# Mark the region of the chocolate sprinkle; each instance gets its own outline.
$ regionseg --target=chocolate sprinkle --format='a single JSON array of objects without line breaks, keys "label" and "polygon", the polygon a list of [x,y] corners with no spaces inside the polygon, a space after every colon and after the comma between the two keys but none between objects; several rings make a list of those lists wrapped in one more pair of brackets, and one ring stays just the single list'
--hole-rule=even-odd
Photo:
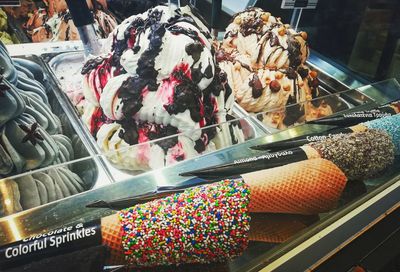
[{"label": "chocolate sprinkle", "polygon": [[37,132],[38,124],[39,123],[33,123],[30,128],[22,124],[18,126],[26,133],[26,134],[22,140],[22,143],[24,143],[28,141],[30,141],[32,145],[36,145],[38,141],[42,141],[44,140],[38,130]]},{"label": "chocolate sprinkle", "polygon": [[303,78],[302,79],[306,78],[308,76],[309,72],[309,71],[308,69],[303,67],[299,67],[298,70],[299,75]]},{"label": "chocolate sprinkle", "polygon": [[341,137],[335,137],[326,139],[322,141],[311,143],[309,145],[320,153],[321,157],[332,161],[344,172],[349,179],[363,179],[373,177],[377,175],[394,162],[394,146],[390,136],[384,132],[373,129],[371,129],[364,132],[359,132],[350,134],[346,134]]}]

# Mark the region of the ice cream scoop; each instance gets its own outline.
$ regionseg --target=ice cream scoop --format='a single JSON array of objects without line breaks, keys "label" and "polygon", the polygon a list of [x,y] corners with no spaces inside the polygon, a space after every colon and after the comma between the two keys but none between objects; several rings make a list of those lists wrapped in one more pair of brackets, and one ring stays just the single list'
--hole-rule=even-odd
[{"label": "ice cream scoop", "polygon": [[[225,125],[233,103],[232,93],[227,83],[226,75],[215,63],[210,34],[200,18],[194,15],[189,7],[179,8],[172,16],[168,7],[158,6],[142,14],[130,17],[123,21],[113,32],[106,47],[107,54],[87,61],[82,70],[84,77],[84,95],[87,102],[83,118],[92,134],[104,151],[116,151],[110,153],[113,162],[122,169],[139,170],[163,166],[194,156],[203,152],[242,141],[244,137],[238,126]],[[167,140],[168,144],[161,147],[142,143],[179,133],[184,135]],[[218,128],[206,130],[202,128],[217,124],[222,124]],[[129,148],[138,143],[137,147]]]},{"label": "ice cream scoop", "polygon": [[[297,32],[288,25],[283,23],[280,18],[275,17],[259,8],[251,8],[235,15],[228,27],[223,41],[218,48],[217,59],[222,70],[227,73],[228,82],[234,93],[236,101],[248,112],[255,113],[265,112],[262,121],[271,127],[282,129],[304,120],[310,120],[332,114],[332,108],[321,99],[321,103],[313,103],[308,101],[319,96],[319,83],[316,72],[304,65],[309,55],[306,32]],[[285,106],[300,103],[291,107],[285,110]]]},{"label": "ice cream scoop", "polygon": [[297,67],[304,64],[309,55],[309,51],[307,41],[307,36],[305,32],[298,33],[287,24],[283,24],[280,18],[275,17],[259,8],[251,8],[235,15],[232,20],[232,24],[228,25],[222,46],[227,48],[227,50],[236,49],[240,55],[248,55],[252,66],[266,66],[270,68],[280,68]]},{"label": "ice cream scoop", "polygon": [[14,203],[13,208],[7,208],[10,206],[0,198],[0,215],[3,216],[13,214],[20,211],[32,208],[52,202],[84,191],[85,185],[83,181],[79,176],[66,168],[60,167],[49,170],[38,172],[13,179],[4,179],[0,187],[0,195],[9,197],[7,202]]},{"label": "ice cream scoop", "polygon": [[[76,27],[72,20],[67,4],[65,0],[46,0],[44,4],[38,6],[41,7],[32,7],[29,11],[25,13],[23,17],[27,17],[25,22],[22,26],[33,42],[60,41],[78,40],[80,38]],[[107,9],[96,9],[89,11],[89,15],[92,12],[95,14],[95,21],[96,33],[99,38],[106,38],[116,25],[117,24],[115,19],[112,15],[108,13]],[[15,16],[18,15],[14,12]],[[93,5],[90,7],[94,8]]]}]

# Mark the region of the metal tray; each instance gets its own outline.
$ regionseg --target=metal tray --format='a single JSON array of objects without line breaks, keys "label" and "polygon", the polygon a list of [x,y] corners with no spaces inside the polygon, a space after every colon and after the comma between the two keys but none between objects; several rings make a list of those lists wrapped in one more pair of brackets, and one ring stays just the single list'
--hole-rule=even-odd
[{"label": "metal tray", "polygon": [[[68,93],[72,87],[75,91],[78,88],[82,88],[78,82],[82,81],[83,77],[80,73],[81,67],[83,66],[84,60],[83,52],[79,51],[80,52],[69,52],[58,54],[45,54],[41,56],[46,60],[53,74],[58,80],[61,89]],[[253,139],[261,136],[265,136],[266,130],[255,118],[249,116],[240,106],[235,103],[235,104],[232,110],[232,115],[240,121],[246,139]],[[95,141],[93,137],[79,118],[80,111],[78,105],[73,105],[64,92],[63,99],[70,102],[70,106],[74,109],[74,114],[73,118],[78,121],[85,132],[86,138],[90,140],[94,149],[97,154],[102,154],[102,152]],[[107,166],[107,168],[110,172],[112,177],[117,181],[126,179],[130,177],[130,175],[135,175],[143,173],[143,171],[130,171],[120,170],[114,167],[107,159],[102,162]],[[74,80],[68,80],[72,78]],[[247,117],[244,120],[243,117]]]},{"label": "metal tray", "polygon": [[[75,157],[73,162],[79,161],[79,163],[68,163],[68,162],[58,165],[33,170],[29,172],[20,174],[2,179],[2,185],[10,184],[11,181],[20,182],[20,178],[25,176],[50,170],[59,167],[66,167],[79,176],[84,182],[84,187],[85,191],[101,187],[110,183],[106,177],[106,173],[101,164],[97,158],[88,160],[84,158],[94,155],[93,151],[87,143],[84,133],[77,122],[71,117],[71,114],[66,104],[60,95],[62,92],[59,88],[53,76],[49,72],[47,64],[39,57],[32,55],[28,55],[24,56],[17,56],[12,58],[20,58],[32,61],[39,65],[43,70],[45,78],[43,84],[48,92],[47,94],[52,111],[59,117],[63,130],[63,134],[70,138],[73,142],[74,153]],[[0,186],[0,200],[6,201],[5,195],[2,194],[9,192],[4,186]],[[9,215],[14,213],[16,209],[3,210],[3,214]],[[49,202],[43,205],[49,204],[53,202]],[[0,210],[0,218],[2,213]],[[54,202],[56,202],[60,201],[60,199]]]}]

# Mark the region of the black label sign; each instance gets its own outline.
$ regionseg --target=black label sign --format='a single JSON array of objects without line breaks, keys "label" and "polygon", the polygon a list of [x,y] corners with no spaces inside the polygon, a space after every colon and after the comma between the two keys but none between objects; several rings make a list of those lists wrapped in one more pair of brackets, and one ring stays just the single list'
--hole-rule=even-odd
[{"label": "black label sign", "polygon": [[47,233],[31,236],[19,241],[0,247],[0,270],[10,267],[24,264],[32,261],[36,261],[42,258],[71,252],[96,245],[100,245],[102,241],[100,223],[100,219],[89,223],[81,223],[74,225],[65,227],[51,231]]},{"label": "black label sign", "polygon": [[0,0],[0,7],[3,6],[19,6],[21,5],[20,0]]},{"label": "black label sign", "polygon": [[278,163],[280,166],[282,162],[286,163],[284,164],[289,163],[307,159],[307,157],[305,153],[302,149],[298,148],[293,148],[295,149],[292,149],[281,151],[271,153],[267,153],[259,156],[252,157],[236,160],[235,159],[234,164],[242,164],[246,163],[259,162],[263,164],[266,163],[266,164],[271,163]]}]

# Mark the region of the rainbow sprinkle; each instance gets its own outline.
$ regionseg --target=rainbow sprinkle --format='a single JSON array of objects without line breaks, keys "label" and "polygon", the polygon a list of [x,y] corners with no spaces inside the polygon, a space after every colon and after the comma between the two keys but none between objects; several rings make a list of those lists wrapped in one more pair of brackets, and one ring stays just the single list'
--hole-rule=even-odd
[{"label": "rainbow sprinkle", "polygon": [[187,189],[182,193],[173,195],[147,203],[139,205],[120,211],[119,216],[123,231],[122,242],[128,263],[134,266],[151,266],[190,263],[199,263],[220,262],[238,256],[247,248],[250,217],[248,213],[248,207],[250,194],[248,186],[241,180],[226,180],[213,184]]}]

